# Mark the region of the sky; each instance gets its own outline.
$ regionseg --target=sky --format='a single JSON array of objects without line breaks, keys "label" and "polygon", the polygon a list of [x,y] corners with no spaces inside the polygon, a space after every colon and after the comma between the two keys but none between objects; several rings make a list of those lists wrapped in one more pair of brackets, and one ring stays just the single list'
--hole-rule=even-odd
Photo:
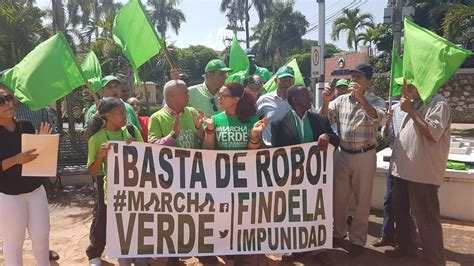
[{"label": "sky", "polygon": [[[178,8],[182,10],[186,18],[186,22],[182,23],[178,36],[169,30],[168,39],[175,42],[176,47],[184,48],[190,45],[204,45],[219,51],[225,49],[226,43],[222,40],[231,36],[231,32],[225,29],[227,22],[225,15],[220,12],[220,0],[182,0]],[[346,6],[352,3],[359,5],[362,12],[370,12],[374,17],[374,23],[381,23],[383,19],[383,11],[387,4],[387,0],[326,0],[326,18],[327,18]],[[295,0],[295,10],[299,11],[305,16],[311,27],[318,24],[318,5],[315,0]],[[346,43],[346,35],[341,33],[339,42],[331,40],[330,35],[332,24],[330,21],[326,26],[325,35],[326,43],[333,43],[343,50],[349,50]],[[307,33],[303,38],[318,40],[318,30],[316,29]],[[250,15],[250,26],[252,27],[258,23],[258,16],[253,9]],[[35,0],[40,8],[47,8],[51,6],[51,0]],[[245,32],[241,32],[238,37],[245,40]],[[123,3],[128,2],[125,0],[117,0]],[[142,3],[146,3],[146,0],[142,0]]]}]

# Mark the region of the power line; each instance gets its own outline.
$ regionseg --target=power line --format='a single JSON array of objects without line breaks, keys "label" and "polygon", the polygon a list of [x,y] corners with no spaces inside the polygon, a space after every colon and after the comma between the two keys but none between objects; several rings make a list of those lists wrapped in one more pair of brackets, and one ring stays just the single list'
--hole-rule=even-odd
[{"label": "power line", "polygon": [[[369,1],[367,0],[353,0],[352,2],[337,11],[329,16],[325,21],[325,25],[326,25],[334,21],[342,15],[344,9],[348,9],[357,8],[367,3]],[[279,47],[280,46],[284,45],[297,38],[299,37],[297,36],[290,38],[278,44]],[[306,33],[307,34],[314,31],[318,29],[318,25],[316,25],[307,30]],[[276,47],[277,45],[273,46],[267,47],[267,49]],[[311,23],[313,24],[317,23],[315,22],[316,23]]]}]

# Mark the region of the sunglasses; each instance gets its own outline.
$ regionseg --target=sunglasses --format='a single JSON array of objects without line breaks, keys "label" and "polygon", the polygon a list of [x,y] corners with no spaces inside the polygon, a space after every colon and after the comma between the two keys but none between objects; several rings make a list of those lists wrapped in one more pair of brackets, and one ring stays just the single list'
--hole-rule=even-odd
[{"label": "sunglasses", "polygon": [[13,100],[13,96],[11,95],[7,95],[3,97],[0,97],[0,106],[4,106],[7,101],[10,102],[14,101]]},{"label": "sunglasses", "polygon": [[266,83],[263,81],[257,80],[253,80],[251,83],[261,86],[262,86]]},{"label": "sunglasses", "polygon": [[218,111],[217,104],[216,106],[216,101],[214,97],[213,96],[210,100],[211,104],[212,104],[212,108],[214,112]]}]

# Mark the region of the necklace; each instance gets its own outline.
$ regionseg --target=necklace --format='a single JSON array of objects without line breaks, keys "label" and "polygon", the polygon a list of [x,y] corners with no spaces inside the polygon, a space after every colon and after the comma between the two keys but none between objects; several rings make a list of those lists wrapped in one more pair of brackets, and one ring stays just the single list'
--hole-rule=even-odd
[{"label": "necklace", "polygon": [[[110,142],[110,139],[106,129],[104,127],[104,131],[106,135],[108,141],[109,140]],[[121,136],[121,140],[124,141],[125,141],[124,138],[123,134],[123,130],[122,129],[120,130]]]}]

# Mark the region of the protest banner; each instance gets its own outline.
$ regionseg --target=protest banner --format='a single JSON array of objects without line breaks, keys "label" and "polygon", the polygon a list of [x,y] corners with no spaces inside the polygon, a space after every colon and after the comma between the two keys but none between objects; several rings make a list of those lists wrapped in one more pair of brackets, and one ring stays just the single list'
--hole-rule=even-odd
[{"label": "protest banner", "polygon": [[268,149],[237,151],[193,150],[141,143],[112,142],[114,147],[108,153],[107,186],[107,255],[112,258],[137,257],[163,257],[300,252],[332,247],[332,227],[333,155],[334,147],[330,145],[327,152],[319,152],[315,143]]}]

